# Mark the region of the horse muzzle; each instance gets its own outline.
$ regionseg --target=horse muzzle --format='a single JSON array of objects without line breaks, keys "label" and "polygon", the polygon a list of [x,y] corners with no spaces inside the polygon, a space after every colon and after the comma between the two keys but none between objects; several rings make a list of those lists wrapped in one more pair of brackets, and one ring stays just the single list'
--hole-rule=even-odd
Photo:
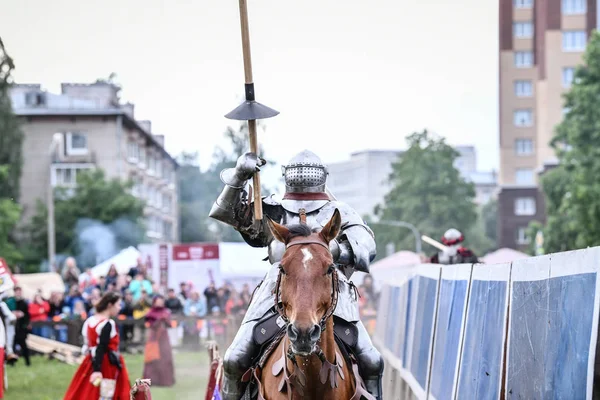
[{"label": "horse muzzle", "polygon": [[321,327],[316,324],[306,328],[290,323],[287,328],[287,335],[290,341],[292,352],[301,356],[307,356],[317,351],[317,343],[321,336]]}]

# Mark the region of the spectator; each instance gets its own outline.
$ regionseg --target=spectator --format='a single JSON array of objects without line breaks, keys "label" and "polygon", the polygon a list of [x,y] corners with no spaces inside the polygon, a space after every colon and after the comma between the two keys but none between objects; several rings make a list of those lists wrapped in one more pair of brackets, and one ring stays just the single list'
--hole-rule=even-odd
[{"label": "spectator", "polygon": [[174,289],[170,288],[169,290],[168,288],[168,297],[166,301],[165,302],[165,306],[170,310],[173,315],[183,314],[183,306],[181,302],[177,297]]},{"label": "spectator", "polygon": [[[110,285],[111,283],[115,285],[116,286],[117,285],[117,281],[119,277],[117,269],[115,264],[111,264],[111,265],[107,274],[106,279],[106,286]],[[109,291],[110,290],[104,289],[105,290]]]},{"label": "spectator", "polygon": [[152,286],[149,280],[145,279],[145,277],[141,274],[137,274],[134,280],[130,283],[129,288],[133,295],[134,302],[138,302],[142,295],[142,291],[144,291],[148,294],[152,294],[153,292]]},{"label": "spectator", "polygon": [[[70,309],[66,305],[64,299],[64,294],[60,292],[53,292],[51,295],[49,303],[50,303],[50,308],[49,317],[53,320],[56,316],[61,320],[66,317],[70,314]],[[64,343],[68,343],[68,326],[62,324],[60,325],[56,325],[53,327],[57,340]]]},{"label": "spectator", "polygon": [[[48,302],[43,299],[41,294],[37,293],[34,297],[34,301],[29,305],[29,310],[30,318],[31,322],[45,321],[48,320],[48,315],[50,310],[50,306]],[[48,331],[45,326],[37,326],[32,328],[32,334],[44,337],[49,337]]]},{"label": "spectator", "polygon": [[84,322],[87,318],[87,311],[84,300],[76,300],[73,305],[72,314],[73,318],[76,319],[80,319]]},{"label": "spectator", "polygon": [[218,307],[220,312],[224,313],[225,311],[226,305],[228,298],[226,290],[224,287],[220,287],[217,292],[218,300]]},{"label": "spectator", "polygon": [[87,315],[90,316],[95,314],[95,307],[98,303],[102,297],[102,292],[97,288],[93,288],[89,297],[86,303],[86,307]]},{"label": "spectator", "polygon": [[30,318],[29,307],[26,301],[22,296],[22,289],[17,286],[14,290],[15,308],[14,313],[17,318],[15,329],[15,344],[20,347],[21,355],[25,360],[26,365],[30,367],[30,356],[29,349],[26,342],[27,336],[29,333]]},{"label": "spectator", "polygon": [[[122,315],[129,319],[132,319],[134,314],[134,305],[132,293],[128,290],[125,291],[124,299],[120,313]],[[133,340],[134,329],[133,325],[121,325],[120,330],[120,336],[123,340],[124,344],[129,343]]]},{"label": "spectator", "polygon": [[362,286],[363,286],[365,291],[370,299],[372,303],[372,307],[376,308],[378,300],[378,297],[375,291],[373,280],[372,276],[368,275],[364,275],[363,281]]},{"label": "spectator", "polygon": [[127,275],[120,275],[117,277],[116,286],[116,290],[119,291],[124,297],[126,290],[127,292],[130,283],[128,281],[129,276]]},{"label": "spectator", "polygon": [[152,306],[151,301],[148,296],[148,292],[146,290],[142,290],[140,298],[136,302],[134,296],[134,306],[133,317],[136,319],[144,318],[145,316]]},{"label": "spectator", "polygon": [[141,257],[138,257],[136,266],[134,266],[129,270],[128,274],[131,278],[133,280],[139,274],[140,274],[144,275],[145,269]]},{"label": "spectator", "polygon": [[70,314],[70,310],[65,310],[65,308],[68,309],[65,302],[63,293],[59,292],[52,292],[49,303],[50,306],[49,315],[50,318],[61,315],[66,314]]},{"label": "spectator", "polygon": [[242,291],[240,294],[241,299],[242,299],[244,306],[244,308],[248,308],[252,295],[248,284],[244,284],[243,287]]},{"label": "spectator", "polygon": [[230,297],[227,301],[225,307],[225,313],[228,315],[244,314],[246,308],[243,300],[239,294],[234,290],[232,290]]},{"label": "spectator", "polygon": [[77,267],[75,259],[72,257],[70,257],[65,260],[65,262],[62,273],[62,277],[66,287],[70,287],[79,283],[79,279],[81,272]]},{"label": "spectator", "polygon": [[70,313],[74,313],[74,306],[75,302],[79,301],[84,302],[84,299],[77,285],[72,285],[70,288],[69,293],[65,300],[65,305],[69,308],[70,312]]},{"label": "spectator", "polygon": [[102,293],[106,291],[107,282],[105,276],[100,276],[96,285],[94,286],[99,289]]},{"label": "spectator", "polygon": [[207,314],[207,309],[206,304],[202,301],[198,292],[193,292],[188,300],[186,300],[184,310],[184,314],[187,316],[203,317]]},{"label": "spectator", "polygon": [[94,277],[90,268],[87,268],[84,273],[85,274],[80,275],[79,279],[80,289],[83,292],[87,292],[87,293],[91,292],[91,289],[97,285],[97,281],[95,277]]},{"label": "spectator", "polygon": [[189,290],[188,286],[185,282],[181,282],[180,285],[180,291],[179,298],[181,303],[184,304],[185,304],[185,302],[188,298]]},{"label": "spectator", "polygon": [[211,282],[208,287],[204,292],[205,298],[206,296],[206,301],[207,309],[211,311],[214,307],[218,307],[220,306],[218,292],[215,286],[214,282]]}]

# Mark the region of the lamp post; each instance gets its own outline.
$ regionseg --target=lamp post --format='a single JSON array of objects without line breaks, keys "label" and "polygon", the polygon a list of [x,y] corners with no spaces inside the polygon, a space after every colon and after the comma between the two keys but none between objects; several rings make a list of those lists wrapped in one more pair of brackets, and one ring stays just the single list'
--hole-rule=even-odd
[{"label": "lamp post", "polygon": [[55,261],[56,244],[55,243],[55,228],[54,205],[54,195],[52,181],[52,171],[53,157],[55,152],[55,148],[60,144],[61,137],[61,133],[55,133],[52,138],[49,148],[49,169],[47,191],[47,214],[48,253],[49,271],[53,272]]},{"label": "lamp post", "polygon": [[420,255],[422,250],[421,235],[417,228],[413,225],[409,223],[401,221],[390,221],[384,220],[376,222],[372,223],[373,224],[385,225],[395,227],[402,227],[407,228],[411,230],[415,238],[415,252]]}]

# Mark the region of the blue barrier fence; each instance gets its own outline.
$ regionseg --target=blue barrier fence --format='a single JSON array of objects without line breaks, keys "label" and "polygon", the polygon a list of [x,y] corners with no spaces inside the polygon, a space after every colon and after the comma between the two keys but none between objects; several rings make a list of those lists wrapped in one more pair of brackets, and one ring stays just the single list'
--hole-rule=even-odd
[{"label": "blue barrier fence", "polygon": [[379,305],[377,325],[374,342],[381,350],[386,362],[384,390],[386,398],[397,399],[467,400],[508,399],[592,399],[600,298],[600,247],[520,260],[511,264],[489,265],[419,265],[399,270],[397,278],[383,286]]}]

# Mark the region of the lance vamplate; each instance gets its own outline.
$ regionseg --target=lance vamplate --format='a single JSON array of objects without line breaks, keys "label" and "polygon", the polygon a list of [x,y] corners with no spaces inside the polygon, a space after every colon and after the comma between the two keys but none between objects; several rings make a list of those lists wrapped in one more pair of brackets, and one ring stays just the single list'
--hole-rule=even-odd
[{"label": "lance vamplate", "polygon": [[[256,128],[256,120],[270,118],[279,114],[279,112],[259,103],[255,101],[255,95],[252,71],[247,4],[247,0],[239,0],[240,18],[244,67],[245,77],[245,101],[224,117],[235,120],[248,121],[248,126],[250,147],[250,151],[258,156],[258,144]],[[253,176],[254,221],[261,221],[263,216],[262,209],[262,203],[260,177],[258,171]]]}]

